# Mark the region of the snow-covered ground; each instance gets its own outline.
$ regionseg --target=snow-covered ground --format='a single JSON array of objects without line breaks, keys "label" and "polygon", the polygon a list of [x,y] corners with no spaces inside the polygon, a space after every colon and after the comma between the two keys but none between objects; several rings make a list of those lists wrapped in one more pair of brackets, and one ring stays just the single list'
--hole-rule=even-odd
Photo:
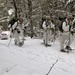
[{"label": "snow-covered ground", "polygon": [[[47,74],[49,70],[53,65],[56,61],[57,60],[58,60],[57,62],[51,70],[49,74],[47,75],[75,75],[75,51],[73,51],[69,53],[63,53],[59,51],[59,43],[58,38],[54,43],[53,42],[51,47],[46,47],[42,44],[40,43],[44,42],[40,39],[32,39],[28,37],[27,37],[23,46],[22,47],[16,46],[15,47],[14,42],[13,38],[9,46],[8,45],[8,44],[10,40],[10,38],[7,40],[0,40],[0,75],[45,75]],[[75,40],[74,40],[71,46],[73,48],[75,48]]]}]

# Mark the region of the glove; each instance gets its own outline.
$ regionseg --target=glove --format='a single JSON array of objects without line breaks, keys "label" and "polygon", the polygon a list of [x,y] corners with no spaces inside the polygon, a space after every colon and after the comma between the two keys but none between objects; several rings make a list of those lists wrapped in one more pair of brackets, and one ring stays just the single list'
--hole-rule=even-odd
[{"label": "glove", "polygon": [[20,33],[20,30],[17,29],[17,32]]}]

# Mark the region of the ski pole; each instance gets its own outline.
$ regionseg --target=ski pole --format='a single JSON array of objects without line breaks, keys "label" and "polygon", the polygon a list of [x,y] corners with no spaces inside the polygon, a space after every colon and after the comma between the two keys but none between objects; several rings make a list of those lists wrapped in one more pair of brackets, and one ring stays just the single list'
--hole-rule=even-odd
[{"label": "ski pole", "polygon": [[46,31],[46,44],[45,44],[47,48],[47,36],[48,38],[47,29]]},{"label": "ski pole", "polygon": [[11,42],[12,38],[11,38],[7,46],[9,46]]},{"label": "ski pole", "polygon": [[69,39],[68,37],[65,41],[64,45],[66,45],[63,47],[66,47],[69,41]]}]

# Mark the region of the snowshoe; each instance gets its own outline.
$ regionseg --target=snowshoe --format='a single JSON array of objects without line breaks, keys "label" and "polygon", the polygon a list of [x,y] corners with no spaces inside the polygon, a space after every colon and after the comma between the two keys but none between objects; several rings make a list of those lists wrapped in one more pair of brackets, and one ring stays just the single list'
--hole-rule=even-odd
[{"label": "snowshoe", "polygon": [[47,44],[44,45],[47,47],[51,47],[51,45]]},{"label": "snowshoe", "polygon": [[15,45],[17,45],[17,42],[15,42]]},{"label": "snowshoe", "polygon": [[22,46],[24,44],[21,42],[20,41],[19,46]]},{"label": "snowshoe", "polygon": [[62,49],[59,51],[63,52],[67,52],[68,54],[68,50]]},{"label": "snowshoe", "polygon": [[24,43],[24,41],[22,41],[22,46]]},{"label": "snowshoe", "polygon": [[69,50],[73,51],[72,50],[70,46],[66,46],[65,50],[66,49]]},{"label": "snowshoe", "polygon": [[16,40],[14,41],[15,43],[13,44],[18,45],[18,43]]}]

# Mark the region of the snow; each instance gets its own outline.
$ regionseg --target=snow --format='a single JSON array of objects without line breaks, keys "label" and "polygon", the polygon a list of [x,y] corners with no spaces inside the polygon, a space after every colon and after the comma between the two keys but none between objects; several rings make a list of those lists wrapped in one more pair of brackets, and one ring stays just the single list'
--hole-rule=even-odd
[{"label": "snow", "polygon": [[[46,47],[41,43],[43,43],[42,39],[31,39],[30,37],[26,37],[26,39],[24,45],[22,47],[16,46],[14,44],[14,39],[12,39],[10,44],[8,47],[8,44],[10,40],[10,38],[7,40],[0,40],[0,75],[45,75],[47,74],[49,70],[56,61],[57,59],[58,61],[54,66],[50,72],[49,75],[75,75],[75,51],[73,51],[69,53],[64,53],[60,52],[59,47],[60,47],[59,44],[59,39],[57,39],[54,43],[53,42],[51,47]],[[75,39],[70,47],[75,48],[75,41],[74,43]],[[8,34],[9,36],[9,33]]]}]

